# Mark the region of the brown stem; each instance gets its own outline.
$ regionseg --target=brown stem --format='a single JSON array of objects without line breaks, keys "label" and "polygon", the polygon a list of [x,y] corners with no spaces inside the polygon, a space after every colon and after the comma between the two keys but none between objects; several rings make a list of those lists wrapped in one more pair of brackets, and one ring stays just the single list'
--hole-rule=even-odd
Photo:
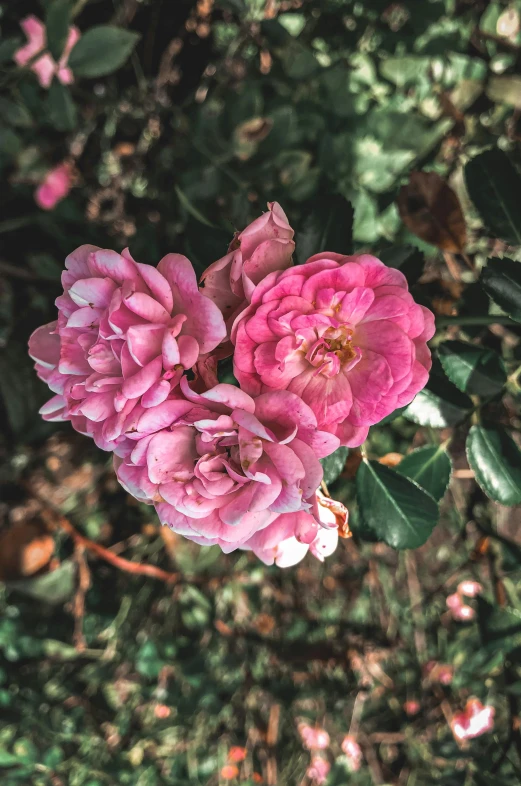
[{"label": "brown stem", "polygon": [[158,579],[168,584],[177,583],[180,579],[180,574],[167,572],[153,565],[133,562],[115,554],[104,547],[80,534],[64,516],[57,512],[52,512],[44,509],[41,514],[43,519],[51,530],[60,529],[65,532],[74,540],[75,544],[79,545],[120,570],[136,575],[143,575]]}]

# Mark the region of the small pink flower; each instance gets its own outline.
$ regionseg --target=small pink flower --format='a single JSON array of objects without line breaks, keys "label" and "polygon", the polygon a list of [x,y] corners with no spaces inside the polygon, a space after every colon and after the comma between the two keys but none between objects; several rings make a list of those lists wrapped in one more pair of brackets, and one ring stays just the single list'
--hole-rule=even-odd
[{"label": "small pink flower", "polygon": [[129,438],[141,416],[146,415],[148,435],[163,427],[164,408],[186,409],[186,400],[172,401],[179,393],[178,384],[185,371],[193,367],[201,354],[209,352],[224,339],[226,329],[219,309],[198,291],[195,273],[188,258],[172,253],[163,258],[157,268],[135,262],[126,249],[122,254],[85,244],[68,256],[62,278],[64,294],[57,299],[58,320],[35,330],[29,341],[29,353],[35,361],[38,374],[56,395],[40,410],[44,419],[54,421],[70,420],[75,430],[93,437],[99,447],[125,456],[136,447]]},{"label": "small pink flower", "polygon": [[323,729],[310,726],[304,723],[298,725],[298,730],[304,746],[310,750],[322,750],[327,748],[330,743],[330,738],[328,733]]},{"label": "small pink flower", "polygon": [[348,763],[351,771],[358,771],[362,765],[363,755],[361,748],[354,737],[350,735],[346,735],[341,744],[342,751],[348,759]]},{"label": "small pink flower", "polygon": [[284,212],[278,203],[272,201],[268,206],[268,212],[261,215],[234,238],[230,246],[228,254],[208,267],[200,279],[205,283],[203,293],[217,304],[221,310],[227,323],[231,325],[234,317],[249,303],[255,286],[271,272],[284,270],[292,264],[292,256],[295,245],[292,239],[295,232],[290,226]]},{"label": "small pink flower", "polygon": [[469,621],[475,618],[475,610],[463,602],[461,597],[457,592],[447,597],[446,604],[449,609],[454,620],[459,621]]},{"label": "small pink flower", "polygon": [[43,210],[52,210],[60,200],[66,197],[70,190],[72,184],[71,169],[68,163],[62,163],[47,172],[43,180],[36,190],[35,195],[35,201]]},{"label": "small pink flower", "polygon": [[[336,449],[339,441],[329,433],[318,431],[313,411],[294,394],[284,391],[263,394],[255,399],[232,385],[221,384],[201,394],[194,392],[183,377],[180,382],[181,398],[168,399],[148,410],[139,409],[126,423],[125,436],[136,444],[124,461],[116,461],[117,475],[123,486],[138,499],[154,505],[161,521],[176,532],[202,545],[218,545],[227,553],[239,548],[250,549],[272,564],[277,554],[276,547],[285,539],[294,537],[303,553],[311,547],[324,557],[334,549],[321,547],[322,532],[319,507],[315,492],[322,479],[322,468],[318,459]],[[278,561],[280,566],[294,564],[293,558]],[[330,534],[337,539],[336,528]]]},{"label": "small pink flower", "polygon": [[155,717],[159,719],[165,719],[169,717],[171,713],[171,711],[169,707],[163,704],[157,704],[154,710]]},{"label": "small pink flower", "polygon": [[456,740],[461,741],[474,738],[493,730],[494,724],[495,708],[489,705],[483,705],[479,699],[475,698],[471,698],[467,702],[464,710],[454,716],[450,726]]},{"label": "small pink flower", "polygon": [[458,584],[457,591],[460,595],[462,595],[473,598],[477,596],[481,593],[483,589],[482,585],[478,582],[471,580],[464,580]]},{"label": "small pink flower", "polygon": [[404,703],[404,710],[408,716],[413,716],[419,713],[421,709],[421,704],[416,700],[409,700]]},{"label": "small pink flower", "polygon": [[330,763],[326,760],[318,756],[313,756],[311,762],[306,772],[307,776],[319,786],[325,783],[331,767]]},{"label": "small pink flower", "polygon": [[230,337],[235,345],[234,373],[242,388],[252,396],[271,390],[287,390],[296,394],[314,410],[319,428],[335,434],[342,445],[358,446],[366,439],[369,428],[399,407],[407,405],[426,384],[431,363],[431,355],[426,343],[434,334],[434,319],[432,313],[415,302],[409,292],[406,279],[398,270],[388,268],[376,258],[367,254],[348,256],[326,252],[311,258],[306,264],[269,273],[252,291],[250,304],[235,320]]},{"label": "small pink flower", "polygon": [[[43,54],[31,63],[30,68],[36,75],[42,87],[49,88],[55,75],[60,82],[67,85],[73,83],[73,75],[67,64],[70,52],[81,36],[80,31],[72,25],[69,29],[66,45],[58,63],[53,58],[49,53]],[[21,26],[26,35],[28,40],[27,44],[15,52],[14,59],[19,66],[26,66],[40,52],[47,46],[45,25],[35,16],[29,16],[21,21]]]}]

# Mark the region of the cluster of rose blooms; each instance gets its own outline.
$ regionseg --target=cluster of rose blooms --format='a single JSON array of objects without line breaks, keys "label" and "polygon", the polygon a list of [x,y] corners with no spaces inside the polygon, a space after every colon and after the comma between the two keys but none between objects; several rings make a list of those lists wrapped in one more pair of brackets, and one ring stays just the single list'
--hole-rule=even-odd
[{"label": "cluster of rose blooms", "polygon": [[[136,262],[127,249],[120,253],[84,244],[68,256],[62,278],[64,294],[57,298],[58,320],[35,330],[29,343],[38,374],[55,394],[40,412],[46,420],[69,421],[78,432],[91,436],[100,448],[113,452],[118,480],[137,499],[154,506],[162,523],[201,545],[219,544],[223,551],[252,550],[265,564],[294,565],[309,551],[321,560],[336,549],[338,535],[347,533],[347,509],[321,493],[322,460],[341,446],[358,447],[366,438],[370,426],[409,402],[426,383],[431,360],[427,342],[434,333],[433,314],[413,300],[403,274],[368,254],[349,256],[324,251],[298,266],[293,266],[294,233],[280,205],[274,204],[232,240],[228,253],[205,271],[199,286],[191,262],[180,254],[167,254],[156,267]],[[218,363],[231,355],[238,386],[218,382]]]},{"label": "cluster of rose blooms", "polygon": [[[311,753],[311,760],[306,773],[312,782],[320,785],[325,783],[331,767],[329,760],[320,752],[328,749],[330,745],[330,737],[327,731],[319,727],[312,727],[305,723],[301,723],[298,728],[303,744]],[[363,758],[362,750],[353,735],[347,734],[341,742],[341,749],[344,755],[345,762],[350,772],[355,772],[359,770],[362,764]]]}]

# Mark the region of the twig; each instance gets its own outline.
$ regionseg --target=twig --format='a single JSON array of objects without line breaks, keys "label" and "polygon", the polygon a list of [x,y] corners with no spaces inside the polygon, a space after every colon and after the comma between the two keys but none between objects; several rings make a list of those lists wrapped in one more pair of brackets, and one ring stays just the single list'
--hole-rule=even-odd
[{"label": "twig", "polygon": [[50,510],[42,510],[42,518],[52,530],[60,529],[67,533],[75,542],[120,570],[136,575],[143,575],[158,579],[168,584],[177,583],[180,579],[180,574],[167,572],[155,566],[131,561],[116,555],[104,547],[80,534],[64,516],[56,512],[51,517]]},{"label": "twig", "polygon": [[81,652],[86,649],[86,643],[83,631],[83,623],[85,611],[85,600],[86,594],[91,585],[91,580],[90,573],[87,562],[85,558],[85,546],[76,542],[75,551],[75,557],[78,567],[78,585],[73,602],[73,612],[75,623],[73,638],[74,645],[77,650]]},{"label": "twig", "polygon": [[423,620],[421,587],[418,579],[415,556],[410,552],[405,555],[406,569],[409,593],[411,601],[411,611],[414,623],[414,637],[419,663],[422,664],[427,661],[427,644]]}]

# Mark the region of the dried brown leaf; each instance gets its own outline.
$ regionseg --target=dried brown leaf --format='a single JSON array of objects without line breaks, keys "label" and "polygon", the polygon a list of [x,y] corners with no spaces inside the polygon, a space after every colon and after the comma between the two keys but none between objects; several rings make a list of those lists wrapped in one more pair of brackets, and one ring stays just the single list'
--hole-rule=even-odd
[{"label": "dried brown leaf", "polygon": [[409,230],[423,240],[445,251],[453,253],[462,253],[466,243],[466,228],[465,221],[459,200],[456,194],[440,176],[432,172],[411,172],[409,182],[401,188],[397,201],[398,209],[402,220]]}]

